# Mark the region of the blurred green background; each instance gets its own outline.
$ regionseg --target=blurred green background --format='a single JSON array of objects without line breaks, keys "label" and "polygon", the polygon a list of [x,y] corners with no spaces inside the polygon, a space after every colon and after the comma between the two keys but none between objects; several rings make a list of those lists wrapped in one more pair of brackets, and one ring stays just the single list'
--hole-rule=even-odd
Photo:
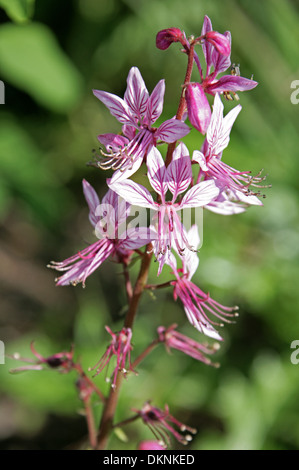
[{"label": "blurred green background", "polygon": [[[199,430],[189,449],[299,449],[299,366],[290,362],[290,343],[299,338],[299,263],[298,122],[299,106],[290,102],[292,80],[299,80],[299,4],[293,0],[227,0],[150,0],[0,0],[0,78],[5,84],[5,105],[0,106],[0,339],[5,343],[7,355],[17,351],[30,358],[29,343],[34,339],[36,348],[45,356],[70,348],[71,342],[86,369],[96,363],[105,350],[109,338],[103,327],[108,324],[115,330],[121,328],[126,303],[120,266],[108,262],[88,280],[86,288],[56,288],[54,281],[55,273],[45,268],[49,261],[66,259],[93,240],[81,184],[84,177],[95,186],[101,197],[105,192],[105,173],[85,165],[91,158],[91,149],[97,146],[97,133],[120,132],[120,125],[91,93],[92,87],[123,95],[130,66],[138,66],[150,91],[161,78],[167,79],[163,120],[175,115],[187,60],[175,44],[165,52],[155,49],[155,36],[158,30],[173,26],[184,29],[187,35],[199,35],[205,13],[209,15],[216,30],[232,32],[232,62],[240,63],[242,76],[249,77],[253,74],[259,85],[254,91],[239,94],[243,109],[232,131],[231,142],[224,154],[224,161],[241,170],[251,169],[255,174],[264,167],[272,186],[262,208],[254,207],[244,214],[227,217],[204,213],[204,243],[200,253],[200,265],[194,281],[221,303],[240,306],[240,316],[236,324],[225,326],[225,341],[215,359],[221,363],[221,369],[213,369],[175,352],[170,356],[160,346],[139,368],[139,377],[130,376],[122,388],[117,421],[130,417],[132,407],[140,407],[148,399],[161,408],[167,402],[173,415]],[[53,370],[10,375],[9,368],[24,364],[6,358],[6,365],[0,365],[0,436],[2,449],[58,449],[73,446],[86,434],[86,425],[74,385],[75,376],[59,374]],[[181,303],[173,301],[171,290],[162,290],[154,297],[145,293],[134,333],[134,355],[152,340],[158,325],[177,322],[182,332],[198,339],[198,333],[187,323]],[[136,422],[126,428],[128,443],[113,435],[110,449],[134,449],[138,441],[151,435],[142,423]],[[195,130],[185,139],[191,151],[201,146],[202,139]],[[105,375],[97,377],[96,383],[106,391]],[[102,405],[94,402],[98,421]],[[158,281],[168,281],[167,268]],[[156,264],[152,266],[151,282],[155,281]],[[226,112],[237,103],[225,102]]]}]

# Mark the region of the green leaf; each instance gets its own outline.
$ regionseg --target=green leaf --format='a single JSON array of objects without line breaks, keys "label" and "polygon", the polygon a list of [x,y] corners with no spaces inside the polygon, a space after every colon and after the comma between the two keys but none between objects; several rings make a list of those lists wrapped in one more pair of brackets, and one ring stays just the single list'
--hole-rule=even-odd
[{"label": "green leaf", "polygon": [[20,23],[26,22],[33,16],[35,0],[0,0],[0,5],[5,11],[8,16],[14,21]]},{"label": "green leaf", "polygon": [[8,115],[4,115],[0,120],[0,213],[9,209],[14,197],[18,203],[34,212],[37,217],[46,224],[55,224],[56,218],[59,214],[60,210],[64,211],[68,198],[66,191],[60,187],[59,182],[43,162],[43,155],[34,142],[18,122],[13,118]]},{"label": "green leaf", "polygon": [[18,25],[8,23],[0,27],[0,66],[3,79],[9,81],[15,86],[25,91],[43,106],[57,112],[67,112],[75,106],[81,94],[81,78],[78,72],[70,60],[61,49],[56,39],[50,30],[44,25],[37,23]]}]

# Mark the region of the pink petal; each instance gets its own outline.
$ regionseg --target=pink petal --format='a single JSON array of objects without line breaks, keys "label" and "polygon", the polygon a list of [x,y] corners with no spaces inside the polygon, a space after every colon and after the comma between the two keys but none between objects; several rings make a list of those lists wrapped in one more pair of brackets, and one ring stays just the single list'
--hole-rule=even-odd
[{"label": "pink petal", "polygon": [[167,169],[167,175],[168,187],[174,197],[174,201],[179,193],[180,194],[187,190],[192,180],[191,162],[188,150],[184,143],[180,143],[175,150],[173,155],[173,159],[169,165]]},{"label": "pink petal", "polygon": [[149,181],[152,187],[161,197],[163,202],[167,191],[166,170],[163,158],[157,148],[153,147],[147,156],[147,161],[148,175]]},{"label": "pink petal", "polygon": [[147,112],[147,118],[149,125],[151,125],[158,119],[162,112],[163,108],[163,104],[165,89],[165,82],[164,80],[160,80],[154,89],[148,101]]},{"label": "pink petal", "polygon": [[151,208],[157,211],[157,207],[149,191],[143,186],[138,184],[131,180],[126,180],[124,181],[119,181],[112,184],[111,181],[108,183],[109,187],[125,200],[131,204],[134,205],[147,208]]},{"label": "pink petal", "polygon": [[99,140],[101,144],[105,146],[107,150],[111,150],[113,152],[117,152],[121,148],[125,147],[129,142],[129,140],[125,137],[121,136],[117,134],[109,133],[106,134],[98,135],[98,140]]},{"label": "pink petal", "polygon": [[206,40],[212,44],[217,50],[219,53],[227,57],[230,56],[231,49],[230,46],[230,42],[226,36],[221,34],[216,31],[210,31],[206,33]]},{"label": "pink petal", "polygon": [[123,124],[129,124],[134,127],[139,128],[136,124],[133,116],[128,105],[124,100],[117,96],[113,94],[104,91],[98,90],[93,90],[93,94],[108,108],[110,112],[117,120]]},{"label": "pink petal", "polygon": [[187,106],[188,112],[188,116],[191,123],[197,130],[203,134],[205,134],[211,119],[211,112],[210,105],[208,101],[205,93],[202,87],[199,83],[189,83],[186,87],[185,91],[185,95]]},{"label": "pink petal", "polygon": [[[231,62],[230,56],[227,56],[223,55],[216,50],[218,49],[214,49],[212,55],[212,62],[214,66],[215,74],[217,75],[222,72],[223,72],[228,69],[229,66],[230,68]],[[228,41],[231,46],[231,34],[228,30],[224,34]]]},{"label": "pink petal", "polygon": [[199,183],[195,185],[186,193],[181,202],[179,206],[179,209],[190,207],[200,207],[205,205],[212,201],[219,193],[219,188],[217,188],[213,180],[205,181]]},{"label": "pink petal", "polygon": [[217,201],[217,199],[204,207],[214,213],[221,215],[231,215],[238,214],[242,213],[246,211],[246,206],[242,205],[241,205],[233,201],[226,200],[222,201]]},{"label": "pink petal", "polygon": [[122,127],[122,131],[125,137],[126,137],[130,140],[133,140],[136,134],[136,128],[129,125],[123,125]]},{"label": "pink petal", "polygon": [[157,237],[156,232],[147,227],[138,227],[134,228],[129,228],[126,233],[126,239],[120,242],[121,249],[133,250],[141,247],[149,243]]},{"label": "pink petal", "polygon": [[83,190],[85,198],[89,207],[90,212],[89,213],[89,219],[92,225],[95,226],[99,220],[98,216],[95,215],[97,207],[99,206],[100,202],[98,197],[93,187],[84,179],[83,180]]},{"label": "pink petal", "polygon": [[[102,201],[103,210],[101,215],[104,215],[103,212],[106,208],[107,211],[111,207],[111,222],[119,225],[126,220],[129,215],[130,211],[130,205],[122,198],[115,192],[112,190],[110,188],[103,198]],[[109,212],[106,217],[107,221],[110,220]]]},{"label": "pink petal", "polygon": [[208,170],[208,168],[206,164],[206,159],[203,153],[197,150],[196,149],[193,153],[192,157],[192,161],[197,162],[202,170],[205,172],[209,171]]},{"label": "pink petal", "polygon": [[[207,66],[207,75],[209,72],[210,68],[213,64],[212,63],[212,53],[214,48],[213,47],[209,42],[203,41],[202,46],[203,51],[205,58]],[[201,35],[202,36],[206,35],[206,33],[212,31],[212,24],[210,18],[206,15],[204,19]]]},{"label": "pink petal", "polygon": [[212,84],[207,87],[207,92],[213,94],[217,92],[229,91],[233,91],[233,92],[250,90],[254,88],[258,85],[258,82],[238,76],[230,75],[223,75],[219,80]]},{"label": "pink petal", "polygon": [[112,184],[126,180],[132,176],[140,167],[142,165],[143,159],[144,158],[139,158],[134,161],[134,162],[131,167],[128,167],[128,168],[124,170],[120,169],[115,171],[111,179]]},{"label": "pink petal", "polygon": [[175,119],[170,119],[161,124],[155,133],[155,139],[164,141],[162,142],[170,143],[174,142],[184,137],[190,132],[190,128],[183,122],[179,120]]},{"label": "pink petal", "polygon": [[139,70],[137,67],[132,67],[128,75],[127,80],[127,88],[124,97],[125,102],[127,103],[131,110],[134,116],[139,120],[145,115],[149,94],[143,79]]}]

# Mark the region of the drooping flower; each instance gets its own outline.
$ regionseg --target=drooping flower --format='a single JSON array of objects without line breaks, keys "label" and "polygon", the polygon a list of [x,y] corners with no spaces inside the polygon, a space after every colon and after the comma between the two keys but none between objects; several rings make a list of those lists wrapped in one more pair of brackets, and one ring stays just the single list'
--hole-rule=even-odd
[{"label": "drooping flower", "polygon": [[22,366],[11,370],[12,373],[25,371],[32,370],[43,370],[47,366],[50,368],[57,369],[61,372],[65,373],[69,372],[73,369],[75,365],[73,359],[74,352],[73,347],[70,351],[57,353],[45,358],[39,353],[38,353],[34,347],[34,343],[32,341],[30,348],[33,354],[37,359],[25,358],[21,357],[17,352],[11,357],[14,359],[29,363],[30,365],[26,366]]},{"label": "drooping flower", "polygon": [[120,181],[128,178],[138,170],[142,163],[146,155],[158,141],[164,142],[169,144],[178,140],[185,136],[190,130],[186,124],[175,118],[167,120],[155,129],[153,125],[162,113],[165,88],[164,80],[160,80],[150,96],[139,70],[137,67],[132,67],[127,78],[127,88],[123,99],[113,94],[99,90],[93,90],[94,95],[108,108],[110,112],[119,122],[123,124],[123,136],[112,134],[106,134],[97,136],[99,140],[106,148],[108,153],[102,153],[104,158],[98,161],[97,165],[103,169],[111,168],[116,170],[112,178],[113,182]]},{"label": "drooping flower", "polygon": [[[185,249],[193,250],[186,236],[186,231],[181,221],[179,212],[184,209],[204,206],[214,199],[218,195],[219,191],[212,180],[198,183],[190,188],[179,201],[178,196],[185,192],[189,187],[192,181],[191,163],[187,147],[181,142],[174,151],[172,161],[167,168],[159,151],[153,147],[147,158],[148,176],[150,184],[159,197],[159,201],[155,202],[149,191],[144,187],[130,180],[113,183],[110,181],[108,184],[114,191],[131,204],[150,209],[155,212],[153,224],[156,228],[157,235],[156,252],[163,255],[171,249],[174,243],[177,250],[182,255]],[[168,190],[172,193],[172,201],[166,201],[166,194]],[[160,273],[162,268],[160,265]]]},{"label": "drooping flower", "polygon": [[52,261],[49,267],[66,273],[57,279],[57,286],[76,285],[81,282],[84,288],[87,277],[93,273],[109,256],[113,256],[116,261],[126,263],[133,250],[141,247],[149,243],[154,235],[148,227],[142,227],[132,228],[127,230],[124,226],[129,213],[130,207],[125,201],[120,199],[115,192],[109,190],[103,198],[101,204],[95,191],[91,185],[85,180],[83,180],[83,191],[90,210],[89,217],[91,223],[95,229],[96,235],[100,239],[75,255],[61,262],[56,262]]},{"label": "drooping flower", "polygon": [[[169,409],[167,405],[165,405],[165,410],[160,409],[151,405],[150,402],[146,402],[141,410],[133,409],[141,417],[143,421],[149,428],[159,442],[163,442],[165,446],[170,445],[170,434],[172,434],[177,441],[185,445],[189,443],[192,439],[192,434],[197,433],[196,429],[190,427],[180,422],[169,413]],[[179,429],[179,433],[175,428],[175,427]],[[188,434],[180,434],[186,432]]]},{"label": "drooping flower", "polygon": [[122,371],[125,377],[128,371],[134,371],[131,365],[131,360],[130,356],[132,348],[131,341],[132,336],[132,332],[130,328],[124,328],[118,333],[113,333],[110,328],[106,326],[106,331],[111,335],[112,339],[110,344],[107,348],[104,354],[94,367],[93,366],[90,370],[96,369],[96,375],[98,375],[109,363],[112,357],[116,355],[116,365],[112,374],[113,378],[112,384],[112,388],[116,388],[116,383],[117,375],[118,371]]},{"label": "drooping flower", "polygon": [[219,348],[219,344],[215,343],[211,346],[206,344],[202,344],[176,331],[177,326],[178,325],[174,324],[167,328],[162,326],[158,327],[157,331],[158,333],[159,341],[165,344],[166,349],[170,352],[171,349],[176,349],[191,357],[204,363],[215,367],[219,367],[219,363],[214,363],[206,356],[215,353]]},{"label": "drooping flower", "polygon": [[[238,316],[238,307],[227,307],[217,302],[195,285],[191,280],[198,267],[199,261],[197,254],[194,252],[188,252],[187,256],[181,258],[182,264],[182,268],[177,269],[177,263],[174,256],[169,257],[167,262],[171,267],[176,278],[177,279],[171,282],[174,288],[173,295],[176,301],[178,297],[183,304],[186,315],[190,323],[200,332],[220,342],[222,338],[214,326],[222,327],[224,322],[230,323],[232,319]],[[197,227],[194,224],[188,232],[188,238],[194,247],[197,248],[199,240]],[[210,320],[210,316],[216,317],[217,321]]]},{"label": "drooping flower", "polygon": [[222,152],[228,146],[230,138],[230,133],[233,125],[242,108],[240,104],[234,108],[223,118],[224,107],[218,93],[215,96],[212,116],[207,131],[206,138],[201,151],[197,150],[193,152],[192,160],[200,165],[201,170],[200,175],[205,177],[205,180],[214,179],[218,187],[223,191],[229,190],[234,194],[236,199],[248,204],[261,204],[257,198],[253,199],[242,199],[239,195],[241,191],[246,196],[254,195],[250,187],[258,186],[265,178],[258,175],[254,177],[250,175],[251,171],[245,171],[241,172],[231,167],[222,161]]}]

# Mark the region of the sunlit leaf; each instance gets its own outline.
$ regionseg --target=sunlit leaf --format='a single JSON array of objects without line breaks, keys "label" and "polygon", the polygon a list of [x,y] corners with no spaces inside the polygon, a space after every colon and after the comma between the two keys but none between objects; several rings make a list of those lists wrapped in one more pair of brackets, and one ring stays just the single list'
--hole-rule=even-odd
[{"label": "sunlit leaf", "polygon": [[78,101],[81,91],[81,79],[78,72],[70,60],[61,49],[54,35],[46,26],[36,23],[22,25],[6,24],[0,27],[0,64],[2,77],[30,95],[38,102],[51,110],[59,112],[66,112],[74,107]]},{"label": "sunlit leaf", "polygon": [[12,20],[16,22],[21,23],[28,21],[32,17],[34,10],[35,0],[0,0],[0,6],[5,10],[7,14]]}]

